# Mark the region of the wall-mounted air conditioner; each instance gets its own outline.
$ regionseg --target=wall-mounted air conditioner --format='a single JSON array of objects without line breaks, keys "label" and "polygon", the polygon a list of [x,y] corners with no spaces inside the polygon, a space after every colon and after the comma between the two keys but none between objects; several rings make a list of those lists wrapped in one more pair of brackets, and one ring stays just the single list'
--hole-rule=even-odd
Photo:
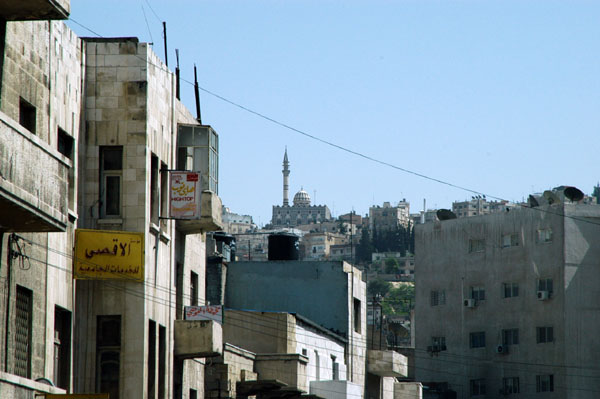
[{"label": "wall-mounted air conditioner", "polygon": [[508,346],[506,345],[497,345],[496,349],[496,353],[501,354],[507,354],[508,352]]},{"label": "wall-mounted air conditioner", "polygon": [[547,291],[537,291],[537,299],[540,300],[545,300],[549,299],[549,292]]},{"label": "wall-mounted air conditioner", "polygon": [[464,299],[463,303],[465,307],[472,308],[473,308],[476,306],[476,302],[475,299],[471,298],[466,298],[468,299]]}]

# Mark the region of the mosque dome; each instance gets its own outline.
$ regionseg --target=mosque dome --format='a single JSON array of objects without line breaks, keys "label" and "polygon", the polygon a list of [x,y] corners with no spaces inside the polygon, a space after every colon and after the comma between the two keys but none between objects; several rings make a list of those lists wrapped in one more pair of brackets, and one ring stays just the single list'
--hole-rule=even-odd
[{"label": "mosque dome", "polygon": [[308,193],[302,189],[296,193],[294,197],[293,202],[294,206],[310,206],[311,204],[311,199]]}]

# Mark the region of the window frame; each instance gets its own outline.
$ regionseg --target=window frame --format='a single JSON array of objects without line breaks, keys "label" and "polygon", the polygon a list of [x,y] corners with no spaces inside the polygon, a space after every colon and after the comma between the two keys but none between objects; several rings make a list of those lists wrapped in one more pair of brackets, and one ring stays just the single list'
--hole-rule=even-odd
[{"label": "window frame", "polygon": [[474,379],[470,380],[470,390],[469,392],[471,397],[476,396],[481,396],[486,395],[486,387],[485,380],[484,378],[480,378],[478,379]]},{"label": "window frame", "polygon": [[536,375],[536,391],[537,393],[546,392],[554,392],[554,381],[553,374],[545,374],[541,375]]},{"label": "window frame", "polygon": [[519,329],[517,328],[512,328],[510,329],[503,329],[502,332],[502,344],[505,345],[518,345],[519,343]]},{"label": "window frame", "polygon": [[521,393],[520,392],[520,386],[519,377],[506,377],[502,379],[502,385],[503,393],[504,395]]},{"label": "window frame", "polygon": [[[502,297],[505,298],[511,298],[518,297],[519,295],[519,285],[520,284],[512,282],[514,283],[502,283]],[[508,293],[509,295],[506,294]]]},{"label": "window frame", "polygon": [[541,343],[551,343],[555,341],[554,336],[553,326],[543,326],[541,327],[536,327],[536,343],[540,344]]},{"label": "window frame", "polygon": [[[101,207],[100,218],[118,218],[122,216],[123,198],[123,146],[100,146],[100,199]],[[107,196],[107,189],[109,186],[107,179],[118,177],[118,193],[117,204],[110,204],[110,209],[116,208],[118,209],[116,213],[108,213],[109,206]],[[106,154],[110,151],[120,151],[120,169],[116,168],[107,169],[105,166]]]},{"label": "window frame", "polygon": [[484,348],[486,347],[486,340],[485,331],[476,331],[478,332],[473,332],[469,333],[469,348],[471,349]]},{"label": "window frame", "polygon": [[470,289],[470,297],[478,302],[480,301],[484,301],[485,299],[485,286],[471,286]]}]

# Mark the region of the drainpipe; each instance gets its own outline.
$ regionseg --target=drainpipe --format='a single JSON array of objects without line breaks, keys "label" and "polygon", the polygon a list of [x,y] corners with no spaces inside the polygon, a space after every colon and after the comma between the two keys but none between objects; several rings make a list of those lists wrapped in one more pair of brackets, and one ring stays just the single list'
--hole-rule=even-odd
[{"label": "drainpipe", "polygon": [[[12,243],[15,237],[14,233],[9,236],[8,242],[7,263],[7,291],[5,311],[5,348],[9,348],[9,337],[10,315],[10,308],[11,286],[11,275],[13,254],[12,253]],[[4,371],[8,373],[8,352],[9,351],[5,350],[4,357]]]}]

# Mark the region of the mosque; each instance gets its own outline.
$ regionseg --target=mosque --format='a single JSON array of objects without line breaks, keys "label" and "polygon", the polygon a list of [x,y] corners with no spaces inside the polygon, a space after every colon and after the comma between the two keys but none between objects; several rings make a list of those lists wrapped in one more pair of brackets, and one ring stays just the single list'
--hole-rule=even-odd
[{"label": "mosque", "polygon": [[295,194],[293,200],[293,205],[290,207],[288,198],[289,190],[289,177],[290,173],[288,157],[286,148],[284,155],[283,164],[283,205],[274,205],[271,222],[273,228],[286,227],[295,227],[299,225],[322,222],[331,220],[331,213],[329,209],[326,205],[311,205],[311,199],[308,193],[302,189]]}]

